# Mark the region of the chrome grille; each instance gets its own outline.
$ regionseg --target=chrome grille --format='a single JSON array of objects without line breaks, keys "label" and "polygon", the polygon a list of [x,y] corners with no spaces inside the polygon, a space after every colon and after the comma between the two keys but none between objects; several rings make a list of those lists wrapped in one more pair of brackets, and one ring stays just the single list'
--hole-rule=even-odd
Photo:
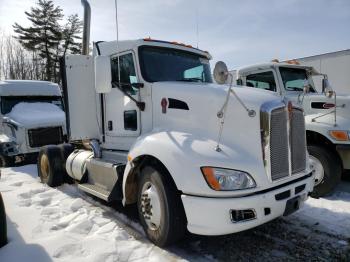
[{"label": "chrome grille", "polygon": [[305,170],[306,166],[306,146],[305,123],[304,116],[302,110],[296,109],[294,108],[291,114],[290,140],[291,148],[291,154],[292,174],[294,174]]},{"label": "chrome grille", "polygon": [[288,122],[287,113],[285,107],[275,109],[271,112],[270,133],[270,152],[271,176],[272,180],[276,180],[284,177],[289,176],[289,152],[287,122]]}]

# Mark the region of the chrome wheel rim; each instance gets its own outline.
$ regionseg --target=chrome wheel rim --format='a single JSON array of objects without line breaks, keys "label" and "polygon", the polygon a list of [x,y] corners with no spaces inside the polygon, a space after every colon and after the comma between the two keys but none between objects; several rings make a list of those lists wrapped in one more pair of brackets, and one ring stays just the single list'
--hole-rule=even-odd
[{"label": "chrome wheel rim", "polygon": [[49,163],[48,158],[45,154],[41,156],[40,163],[41,179],[42,177],[43,182],[46,182],[48,180],[49,172]]},{"label": "chrome wheel rim", "polygon": [[156,187],[150,182],[146,182],[143,186],[142,188],[141,203],[141,212],[146,223],[149,229],[153,230],[157,230],[159,228],[161,220],[161,207],[160,196],[158,191]]},{"label": "chrome wheel rim", "polygon": [[315,157],[310,155],[310,166],[313,171],[312,171],[315,177],[315,186],[319,185],[323,180],[324,178],[324,169],[322,164],[320,160]]}]

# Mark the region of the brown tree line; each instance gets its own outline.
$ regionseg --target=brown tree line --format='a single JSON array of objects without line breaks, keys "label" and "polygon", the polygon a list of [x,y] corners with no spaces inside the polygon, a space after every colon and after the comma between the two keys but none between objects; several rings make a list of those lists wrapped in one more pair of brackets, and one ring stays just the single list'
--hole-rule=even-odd
[{"label": "brown tree line", "polygon": [[8,35],[0,31],[0,79],[19,79],[46,80],[59,83],[61,81],[59,71],[59,58],[70,53],[80,53],[81,47],[81,41],[82,23],[77,14],[71,15],[64,20],[63,10],[59,6],[55,6],[51,0],[39,0],[34,8],[33,6],[30,11],[24,13],[32,24],[28,27],[21,26],[17,23],[13,24],[14,31],[14,35]]}]

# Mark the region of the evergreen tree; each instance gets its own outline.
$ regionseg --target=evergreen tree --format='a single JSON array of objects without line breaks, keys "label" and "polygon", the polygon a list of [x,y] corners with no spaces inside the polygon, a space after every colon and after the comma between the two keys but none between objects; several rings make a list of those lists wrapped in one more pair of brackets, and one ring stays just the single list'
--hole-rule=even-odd
[{"label": "evergreen tree", "polygon": [[61,30],[58,22],[63,18],[62,8],[55,7],[52,1],[43,0],[39,0],[36,7],[32,7],[30,12],[25,12],[28,18],[32,22],[32,26],[26,28],[21,26],[16,22],[14,26],[14,30],[18,35],[19,42],[26,48],[33,51],[38,50],[40,56],[46,60],[46,80],[52,80],[52,67],[53,69],[55,50],[58,48],[61,37]]},{"label": "evergreen tree", "polygon": [[77,54],[81,52],[82,45],[81,42],[82,37],[80,35],[82,32],[82,28],[83,24],[81,20],[79,19],[77,14],[74,14],[69,16],[65,25],[62,32],[63,46],[62,56],[66,55],[67,51],[69,51],[73,54]]},{"label": "evergreen tree", "polygon": [[81,34],[82,23],[76,14],[69,16],[65,25],[61,27],[60,23],[64,17],[62,9],[58,6],[55,6],[51,0],[39,0],[36,7],[32,7],[30,12],[25,12],[27,18],[31,21],[32,25],[29,27],[24,27],[15,22],[14,26],[14,30],[17,34],[17,38],[24,48],[30,51],[36,51],[45,63],[45,79],[51,81],[59,82],[60,80],[58,76],[58,61],[60,56],[69,53],[78,53],[81,49],[80,44],[75,41],[81,39],[78,34]]}]

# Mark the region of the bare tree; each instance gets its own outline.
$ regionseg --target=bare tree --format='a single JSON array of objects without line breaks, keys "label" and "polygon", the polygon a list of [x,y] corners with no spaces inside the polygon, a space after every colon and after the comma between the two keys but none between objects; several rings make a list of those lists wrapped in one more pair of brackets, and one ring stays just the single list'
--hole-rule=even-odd
[{"label": "bare tree", "polygon": [[26,50],[17,40],[1,31],[0,32],[0,79],[43,79],[44,75],[42,73],[45,69],[45,65],[40,58],[38,54],[35,50],[31,51]]}]

